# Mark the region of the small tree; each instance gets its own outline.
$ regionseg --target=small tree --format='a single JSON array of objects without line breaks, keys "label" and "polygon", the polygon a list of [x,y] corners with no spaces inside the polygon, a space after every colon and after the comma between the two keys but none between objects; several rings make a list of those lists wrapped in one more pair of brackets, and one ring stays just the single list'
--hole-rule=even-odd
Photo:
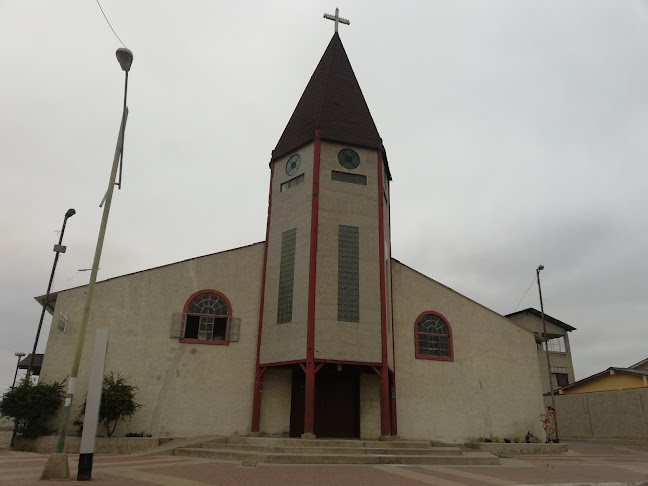
[{"label": "small tree", "polygon": [[4,394],[0,403],[0,416],[13,418],[17,425],[17,432],[28,438],[33,438],[48,434],[53,430],[47,424],[51,416],[55,415],[61,404],[64,396],[62,383],[57,382],[49,383],[40,382],[36,384],[32,383],[27,375],[13,388]]},{"label": "small tree", "polygon": [[[118,423],[132,416],[141,406],[134,400],[137,387],[127,384],[128,378],[119,373],[115,374],[111,372],[104,376],[103,380],[101,401],[99,415],[99,424],[105,428],[108,437],[112,436]],[[82,429],[87,400],[73,424]]]}]

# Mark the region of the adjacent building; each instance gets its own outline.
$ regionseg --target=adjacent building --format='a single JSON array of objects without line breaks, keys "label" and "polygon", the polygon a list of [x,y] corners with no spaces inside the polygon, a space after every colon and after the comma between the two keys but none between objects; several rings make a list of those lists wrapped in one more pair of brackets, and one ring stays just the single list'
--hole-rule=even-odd
[{"label": "adjacent building", "polygon": [[533,308],[529,308],[505,316],[521,328],[533,333],[536,343],[538,364],[540,372],[543,394],[550,393],[551,389],[549,382],[549,372],[547,361],[549,359],[552,386],[554,390],[564,387],[575,381],[574,372],[568,333],[575,330],[575,328],[545,313],[546,337],[544,329],[541,312]]}]

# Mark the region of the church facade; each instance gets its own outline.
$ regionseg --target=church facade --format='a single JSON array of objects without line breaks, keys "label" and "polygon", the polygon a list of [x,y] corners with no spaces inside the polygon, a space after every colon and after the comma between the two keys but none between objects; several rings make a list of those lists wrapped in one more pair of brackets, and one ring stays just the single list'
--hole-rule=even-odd
[{"label": "church facade", "polygon": [[[97,284],[77,385],[77,408],[87,384],[94,329],[105,328],[110,332],[105,371],[122,372],[139,389],[137,399],[143,406],[120,432],[143,432],[158,437],[185,437],[210,434],[270,435],[300,437],[384,438],[391,436],[458,442],[481,436],[523,436],[530,430],[539,437],[541,429],[538,416],[543,406],[534,335],[505,318],[399,262],[391,256],[390,213],[390,171],[386,153],[337,31],[331,40],[271,156],[266,241],[107,280]],[[86,286],[57,292],[53,316],[67,315],[65,327],[52,324],[40,379],[63,380],[69,372],[84,304]]]}]

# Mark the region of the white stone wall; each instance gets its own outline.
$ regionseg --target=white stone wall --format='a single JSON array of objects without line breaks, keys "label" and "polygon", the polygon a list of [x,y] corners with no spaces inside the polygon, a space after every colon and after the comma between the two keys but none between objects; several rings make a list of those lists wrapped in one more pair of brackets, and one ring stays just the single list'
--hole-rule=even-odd
[{"label": "white stone wall", "polygon": [[[316,293],[315,358],[347,361],[370,362],[381,362],[380,297],[380,284],[379,273],[380,267],[378,229],[377,151],[323,142],[321,148]],[[359,226],[360,260],[360,322],[337,322],[338,297],[338,225]],[[355,170],[347,170],[339,164],[337,157],[339,151],[344,148],[351,148],[357,152],[360,158],[360,164]],[[331,180],[331,170],[367,175],[367,185],[359,185]]]},{"label": "white stone wall", "polygon": [[272,436],[288,436],[290,428],[292,373],[291,369],[268,368],[263,375],[263,380],[260,421],[260,432]]},{"label": "white stone wall", "polygon": [[383,167],[383,192],[386,194],[387,200],[384,195],[382,201],[383,207],[384,237],[384,251],[385,281],[386,290],[385,294],[386,302],[387,345],[388,363],[389,368],[393,370],[394,365],[393,346],[393,328],[392,315],[393,299],[391,275],[391,230],[389,181],[386,171]]},{"label": "white stone wall", "polygon": [[[80,367],[72,418],[84,401],[96,328],[106,328],[110,331],[105,372],[118,372],[130,377],[129,382],[139,388],[136,399],[143,405],[128,423],[119,426],[114,435],[136,432],[150,433],[155,437],[192,436],[214,433],[245,434],[250,431],[263,257],[263,242],[253,245],[104,281],[97,284]],[[215,289],[226,295],[232,306],[233,317],[240,317],[240,340],[227,345],[185,344],[170,336],[172,313],[182,312],[186,301],[193,293],[204,289]],[[65,380],[70,373],[74,350],[85,301],[86,286],[59,292],[55,311],[70,315],[66,330],[62,333],[53,325],[50,332],[41,375],[42,381]]]},{"label": "white stone wall", "polygon": [[[306,344],[308,297],[313,176],[314,144],[310,143],[276,161],[272,184],[272,202],[269,233],[261,351],[260,355],[261,363],[271,363],[306,359]],[[296,228],[296,247],[294,275],[292,322],[277,324],[277,313],[282,237],[283,232]],[[296,174],[288,176],[285,170],[286,162],[294,153],[301,156],[301,165]],[[305,182],[280,192],[281,184],[303,173]]]},{"label": "white stone wall", "polygon": [[379,389],[379,379],[377,374],[360,374],[360,439],[374,440],[380,438],[380,412]]},{"label": "white stone wall", "polygon": [[[541,436],[539,417],[543,407],[534,337],[531,333],[514,325],[507,319],[396,261],[392,261],[393,270],[398,432],[400,436],[413,439],[428,439],[455,442],[492,435],[501,437],[524,436],[529,429],[537,436]],[[441,361],[415,358],[414,328],[417,317],[424,311],[440,312],[448,321],[452,330],[454,350],[454,361]]]}]

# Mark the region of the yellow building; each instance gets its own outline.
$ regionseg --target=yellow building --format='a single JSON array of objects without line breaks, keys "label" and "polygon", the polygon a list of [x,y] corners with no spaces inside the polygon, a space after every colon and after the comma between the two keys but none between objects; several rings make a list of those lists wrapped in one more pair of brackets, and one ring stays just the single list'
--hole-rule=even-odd
[{"label": "yellow building", "polygon": [[611,367],[606,370],[583,379],[569,385],[559,390],[559,394],[564,395],[606,391],[613,391],[643,388],[648,388],[648,358],[628,368]]}]

